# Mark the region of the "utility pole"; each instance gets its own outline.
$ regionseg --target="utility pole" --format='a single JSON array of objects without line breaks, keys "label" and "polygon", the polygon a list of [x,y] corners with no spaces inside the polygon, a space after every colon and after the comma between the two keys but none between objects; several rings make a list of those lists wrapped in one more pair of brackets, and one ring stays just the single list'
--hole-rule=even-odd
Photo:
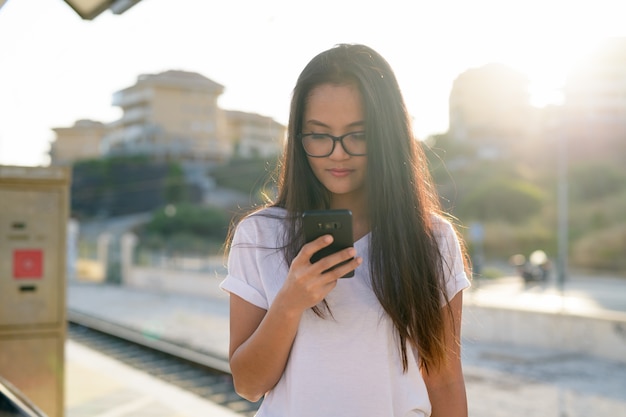
[{"label": "utility pole", "polygon": [[563,296],[565,282],[567,278],[568,252],[568,156],[568,147],[566,135],[566,130],[562,124],[558,129],[558,153],[557,158],[558,180],[558,187],[557,191],[558,207],[557,213],[558,219],[558,263],[557,267],[558,271],[558,288]]}]

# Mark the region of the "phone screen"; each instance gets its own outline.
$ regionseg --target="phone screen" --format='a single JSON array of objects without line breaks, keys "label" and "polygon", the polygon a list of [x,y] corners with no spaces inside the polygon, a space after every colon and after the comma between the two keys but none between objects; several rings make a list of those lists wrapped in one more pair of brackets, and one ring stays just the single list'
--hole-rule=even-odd
[{"label": "phone screen", "polygon": [[[333,236],[333,243],[317,252],[312,257],[310,261],[314,263],[327,256],[340,250],[353,246],[352,219],[352,213],[346,209],[335,209],[331,210],[317,210],[305,211],[302,216],[304,237],[307,243],[323,235],[328,234]],[[341,278],[354,277],[354,271],[351,271]],[[344,263],[342,263],[330,269],[335,268]]]}]

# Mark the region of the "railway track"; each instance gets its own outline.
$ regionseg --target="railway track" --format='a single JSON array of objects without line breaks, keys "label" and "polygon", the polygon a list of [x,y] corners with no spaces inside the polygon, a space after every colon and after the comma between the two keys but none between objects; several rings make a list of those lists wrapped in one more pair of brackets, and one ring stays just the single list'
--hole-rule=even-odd
[{"label": "railway track", "polygon": [[151,339],[131,330],[84,316],[69,313],[68,319],[67,335],[70,339],[146,373],[227,408],[245,417],[252,417],[258,409],[261,402],[253,403],[242,398],[235,392],[231,375],[224,359],[211,356],[206,353],[194,351],[162,341]]}]

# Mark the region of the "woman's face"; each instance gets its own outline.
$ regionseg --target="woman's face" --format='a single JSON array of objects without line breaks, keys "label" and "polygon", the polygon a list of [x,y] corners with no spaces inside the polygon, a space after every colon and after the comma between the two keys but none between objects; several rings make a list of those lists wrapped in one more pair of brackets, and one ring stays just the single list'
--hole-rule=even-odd
[{"label": "woman's face", "polygon": [[[319,85],[310,91],[305,106],[302,134],[312,133],[327,134],[338,137],[355,132],[364,132],[365,124],[361,95],[357,87],[351,84],[332,84],[328,83]],[[364,198],[367,161],[367,156],[353,156],[346,152],[339,141],[335,141],[333,152],[325,157],[307,157],[311,168],[317,178],[332,195],[332,206],[349,204]],[[358,134],[349,136],[343,139],[344,143],[352,153],[363,153],[364,137]]]}]

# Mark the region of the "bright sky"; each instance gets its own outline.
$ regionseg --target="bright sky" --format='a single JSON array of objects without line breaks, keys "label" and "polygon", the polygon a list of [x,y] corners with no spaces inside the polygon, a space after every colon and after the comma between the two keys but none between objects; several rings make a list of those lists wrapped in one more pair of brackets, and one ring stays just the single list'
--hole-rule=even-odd
[{"label": "bright sky", "polygon": [[121,110],[111,105],[112,93],[135,84],[138,75],[177,69],[197,72],[225,86],[220,102],[222,108],[260,113],[286,124],[291,91],[299,72],[314,55],[338,43],[355,42],[368,44],[385,56],[395,70],[420,137],[448,131],[448,98],[453,80],[465,70],[492,62],[502,62],[527,74],[533,84],[534,101],[538,104],[554,101],[571,65],[606,36],[626,36],[624,19],[626,4],[623,0],[377,0],[318,0],[314,1],[282,0],[144,0],[122,15],[105,12],[92,21],[84,21],[62,0],[8,0],[0,10],[0,165],[48,165],[47,151],[54,136],[53,127],[68,127],[83,118],[109,122],[121,117]]}]

